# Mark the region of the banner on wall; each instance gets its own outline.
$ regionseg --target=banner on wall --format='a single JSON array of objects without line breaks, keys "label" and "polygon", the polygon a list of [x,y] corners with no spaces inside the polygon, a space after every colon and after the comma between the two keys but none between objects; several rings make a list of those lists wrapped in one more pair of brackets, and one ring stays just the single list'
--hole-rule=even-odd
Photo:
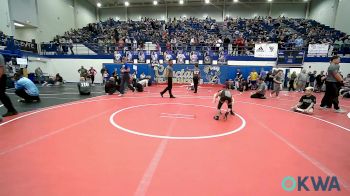
[{"label": "banner on wall", "polygon": [[327,55],[328,53],[329,48],[329,44],[309,44],[308,50],[308,54],[314,54]]},{"label": "banner on wall", "polygon": [[263,43],[259,44],[255,44],[255,48],[254,57],[259,58],[276,58],[277,56],[278,48],[278,44],[276,43]]}]

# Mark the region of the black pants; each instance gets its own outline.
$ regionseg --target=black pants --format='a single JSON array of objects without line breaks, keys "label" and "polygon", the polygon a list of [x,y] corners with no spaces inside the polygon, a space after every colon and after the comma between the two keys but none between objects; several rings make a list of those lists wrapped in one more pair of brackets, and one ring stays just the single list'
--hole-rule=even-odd
[{"label": "black pants", "polygon": [[31,102],[35,100],[35,101],[39,101],[40,100],[39,96],[32,96],[26,93],[24,89],[19,89],[21,90],[17,90],[16,89],[15,94],[18,96],[24,99],[26,103],[27,102]]},{"label": "black pants", "polygon": [[226,97],[221,97],[218,104],[217,109],[220,110],[223,104],[227,101],[228,107],[230,109],[232,109],[232,102],[233,102],[232,98]]},{"label": "black pants", "polygon": [[198,89],[198,85],[199,79],[198,77],[194,77],[193,79],[194,85],[194,92],[196,93]]},{"label": "black pants", "polygon": [[4,106],[8,111],[9,112],[16,112],[15,108],[14,108],[12,103],[10,99],[5,92],[6,90],[7,75],[3,74],[0,78],[0,100],[3,104]]},{"label": "black pants", "polygon": [[16,112],[15,108],[14,108],[12,103],[10,99],[7,95],[6,93],[2,92],[0,94],[0,100],[3,104],[4,106],[8,111],[9,112]]},{"label": "black pants", "polygon": [[80,92],[80,95],[90,95],[92,93],[90,92],[86,93]]},{"label": "black pants", "polygon": [[265,96],[264,95],[259,93],[254,93],[256,94],[252,94],[251,97],[252,98],[265,99]]},{"label": "black pants", "polygon": [[94,83],[94,79],[95,79],[94,75],[90,75],[91,81],[93,85]]},{"label": "black pants", "polygon": [[132,85],[130,83],[130,77],[128,76],[124,76],[121,81],[120,89],[120,93],[123,94],[124,94],[125,85],[127,84],[129,89],[133,91],[134,91],[134,89]]},{"label": "black pants", "polygon": [[289,83],[289,92],[291,90],[295,91],[294,84],[294,80],[290,80]]},{"label": "black pants", "polygon": [[326,106],[329,108],[331,108],[333,103],[334,106],[334,109],[338,110],[339,108],[339,102],[338,98],[339,94],[340,86],[337,82],[327,82],[326,80],[326,91],[324,96],[321,102],[321,107],[325,107]]},{"label": "black pants", "polygon": [[169,95],[172,96],[173,96],[172,93],[172,77],[168,77],[167,80],[168,78],[168,85],[161,93],[163,94],[167,92],[165,91],[169,91]]}]

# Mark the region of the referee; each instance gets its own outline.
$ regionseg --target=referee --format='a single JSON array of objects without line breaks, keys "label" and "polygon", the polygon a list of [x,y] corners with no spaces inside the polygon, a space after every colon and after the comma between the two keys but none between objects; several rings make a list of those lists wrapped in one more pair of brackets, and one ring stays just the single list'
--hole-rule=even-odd
[{"label": "referee", "polygon": [[196,63],[193,71],[193,75],[194,89],[194,93],[197,93],[199,78],[200,80],[200,69],[198,68],[198,64]]},{"label": "referee", "polygon": [[165,70],[165,77],[167,77],[168,85],[162,92],[160,92],[161,97],[163,97],[164,93],[167,91],[169,91],[170,98],[175,98],[175,95],[174,97],[171,91],[172,91],[172,86],[173,70],[173,64],[172,60],[169,60],[168,63],[168,65]]},{"label": "referee", "polygon": [[127,59],[125,56],[123,59],[123,64],[121,69],[121,73],[122,77],[120,88],[120,95],[118,96],[123,96],[125,92],[124,93],[125,87],[127,85],[129,89],[133,91],[134,93],[135,89],[130,83],[130,68],[128,64],[127,63]]},{"label": "referee", "polygon": [[343,78],[342,77],[339,73],[340,65],[339,66],[340,61],[340,57],[338,56],[333,56],[331,59],[330,65],[328,68],[328,74],[326,80],[326,91],[323,98],[321,102],[321,109],[327,109],[332,107],[332,103],[334,106],[335,112],[338,113],[344,113],[345,111],[341,109],[340,110],[339,103],[339,99],[338,101],[340,87],[344,84]]},{"label": "referee", "polygon": [[4,69],[5,67],[5,62],[4,58],[0,53],[0,100],[3,104],[6,109],[7,107],[7,113],[2,116],[5,117],[15,115],[17,114],[17,112],[13,106],[11,101],[9,97],[5,94],[6,88],[7,76]]}]

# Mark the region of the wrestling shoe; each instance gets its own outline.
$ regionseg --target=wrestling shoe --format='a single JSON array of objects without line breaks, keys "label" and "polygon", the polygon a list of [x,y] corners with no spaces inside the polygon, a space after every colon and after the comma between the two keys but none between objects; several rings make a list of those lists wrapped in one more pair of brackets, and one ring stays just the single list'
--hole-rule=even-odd
[{"label": "wrestling shoe", "polygon": [[227,120],[227,118],[229,114],[229,112],[226,112],[224,115],[224,120]]},{"label": "wrestling shoe", "polygon": [[1,116],[6,117],[16,115],[19,113],[16,111],[12,111],[14,112],[8,112]]},{"label": "wrestling shoe", "polygon": [[342,109],[337,109],[339,110],[335,110],[335,113],[345,113],[346,111]]}]

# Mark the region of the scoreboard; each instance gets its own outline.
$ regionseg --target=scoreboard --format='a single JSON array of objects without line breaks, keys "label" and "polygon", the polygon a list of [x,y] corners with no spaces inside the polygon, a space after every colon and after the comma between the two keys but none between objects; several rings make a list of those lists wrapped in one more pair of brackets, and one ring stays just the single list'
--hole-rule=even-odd
[{"label": "scoreboard", "polygon": [[296,51],[280,50],[278,53],[277,62],[277,66],[282,67],[302,67],[303,63],[304,65],[304,60],[305,52],[303,51]]}]

